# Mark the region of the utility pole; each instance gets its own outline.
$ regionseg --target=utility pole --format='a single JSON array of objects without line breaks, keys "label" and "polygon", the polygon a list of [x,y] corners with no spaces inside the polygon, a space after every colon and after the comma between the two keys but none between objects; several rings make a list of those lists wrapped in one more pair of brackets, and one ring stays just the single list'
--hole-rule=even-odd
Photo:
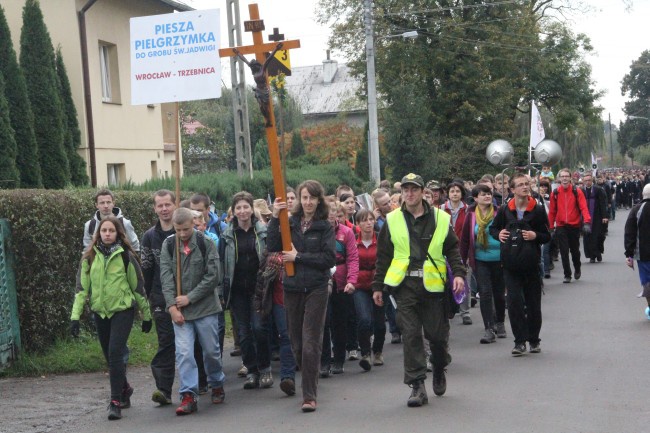
[{"label": "utility pole", "polygon": [[[235,146],[237,173],[241,178],[248,171],[250,178],[253,178],[250,132],[247,101],[246,95],[245,72],[243,62],[236,57],[231,57],[230,62],[232,90],[233,91],[232,100],[234,120]],[[239,5],[239,0],[226,0],[227,6],[227,14],[229,46],[241,46],[242,42]]]},{"label": "utility pole", "polygon": [[368,139],[369,153],[369,171],[371,180],[375,187],[379,185],[381,179],[380,174],[379,149],[378,136],[377,109],[376,83],[375,68],[374,41],[374,36],[372,10],[372,0],[364,0],[365,14],[366,46],[367,72],[367,80],[368,84],[367,95],[367,105],[369,128]]},{"label": "utility pole", "polygon": [[611,113],[608,113],[609,121],[609,125],[610,145],[610,163],[613,168],[614,165],[613,146],[613,139],[611,117]]}]

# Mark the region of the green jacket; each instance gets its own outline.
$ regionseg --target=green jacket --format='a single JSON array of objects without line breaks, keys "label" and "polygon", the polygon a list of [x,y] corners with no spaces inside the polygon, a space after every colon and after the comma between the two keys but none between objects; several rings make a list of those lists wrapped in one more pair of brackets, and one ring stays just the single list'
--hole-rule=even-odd
[{"label": "green jacket", "polygon": [[119,248],[107,258],[94,246],[96,254],[91,266],[87,259],[82,260],[77,277],[77,289],[72,310],[71,320],[79,320],[82,313],[85,301],[90,295],[90,309],[103,318],[109,318],[115,313],[137,306],[143,315],[143,320],[150,321],[151,315],[143,285],[143,278],[140,266],[135,258],[130,254],[126,273],[122,256],[123,248]]},{"label": "green jacket", "polygon": [[[229,304],[230,289],[232,285],[236,262],[235,228],[236,218],[233,221],[222,234],[220,241],[220,259],[222,263],[223,273],[223,294],[226,304]],[[266,249],[267,227],[262,222],[255,220],[254,227],[256,238],[256,247],[258,258],[261,264],[263,259],[262,255]]]},{"label": "green jacket", "polygon": [[[185,320],[193,320],[218,313],[222,310],[217,294],[220,290],[218,286],[221,281],[221,270],[219,264],[217,248],[214,242],[208,238],[204,238],[205,242],[205,256],[202,255],[197,243],[197,234],[196,229],[188,243],[191,252],[186,256],[181,245],[181,293],[189,298],[190,304],[181,310]],[[175,235],[167,237],[163,243],[160,256],[160,278],[167,311],[174,304],[177,295],[176,286],[176,257],[171,257],[168,242],[176,242]],[[176,251],[173,247],[174,255]]]}]

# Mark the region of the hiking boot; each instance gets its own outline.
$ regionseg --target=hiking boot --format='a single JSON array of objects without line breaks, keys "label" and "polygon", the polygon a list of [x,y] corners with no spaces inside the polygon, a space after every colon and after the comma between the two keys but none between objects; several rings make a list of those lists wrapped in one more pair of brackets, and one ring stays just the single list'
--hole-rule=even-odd
[{"label": "hiking boot", "polygon": [[423,405],[428,403],[428,397],[426,391],[425,386],[423,381],[418,381],[409,386],[413,388],[410,396],[407,402],[407,407],[420,407]]},{"label": "hiking boot", "polygon": [[295,383],[294,379],[290,378],[285,378],[283,379],[282,379],[280,384],[280,388],[283,392],[289,396],[291,396],[295,395]]},{"label": "hiking boot", "polygon": [[108,419],[111,420],[117,420],[122,418],[121,414],[120,401],[116,400],[111,400],[108,407]]},{"label": "hiking boot", "polygon": [[574,276],[575,280],[579,280],[581,276],[581,272],[580,270],[576,270],[574,273]]},{"label": "hiking boot", "polygon": [[383,356],[381,352],[378,352],[374,354],[374,358],[373,365],[376,366],[380,366],[384,365],[384,361]]},{"label": "hiking boot", "polygon": [[221,404],[224,402],[225,398],[225,392],[223,386],[220,387],[212,388],[211,398],[211,402],[214,404]]},{"label": "hiking boot", "polygon": [[356,350],[350,350],[348,356],[348,360],[351,361],[358,360],[360,359],[359,352]]},{"label": "hiking boot", "polygon": [[273,372],[270,371],[266,372],[262,372],[260,376],[260,387],[263,388],[269,388],[273,386],[274,381],[273,380],[272,373]]},{"label": "hiking boot", "polygon": [[325,365],[327,366],[321,366],[319,376],[320,374],[320,378],[329,378],[331,375],[331,373],[329,365]]},{"label": "hiking boot", "polygon": [[506,338],[507,336],[507,334],[504,322],[497,322],[496,325],[496,330],[495,332],[497,337],[500,338]]},{"label": "hiking boot", "polygon": [[248,373],[248,370],[246,366],[242,364],[241,368],[238,370],[237,375],[239,377],[246,377]]},{"label": "hiking boot", "polygon": [[462,324],[465,325],[472,325],[473,322],[470,316],[463,316],[462,319]]},{"label": "hiking boot", "polygon": [[446,380],[446,369],[443,367],[434,367],[433,372],[433,388],[435,395],[440,396],[445,395],[447,385]]},{"label": "hiking boot", "polygon": [[549,273],[545,273],[544,276],[545,279],[549,279],[551,278],[551,274]]},{"label": "hiking boot", "polygon": [[172,404],[172,400],[170,396],[165,395],[165,393],[158,389],[153,392],[153,393],[151,398],[153,402],[159,403],[160,406],[163,406]]},{"label": "hiking boot", "polygon": [[602,262],[602,255],[600,254],[598,254],[596,258],[597,262]]},{"label": "hiking boot", "polygon": [[540,343],[538,342],[536,343],[530,343],[529,353],[540,353],[541,351]]},{"label": "hiking boot", "polygon": [[394,332],[390,335],[392,336],[391,340],[391,344],[399,344],[402,342],[401,335],[401,334],[397,332]]},{"label": "hiking boot", "polygon": [[571,277],[569,276],[565,276],[563,282],[563,283],[567,284],[565,283],[571,283]]},{"label": "hiking boot", "polygon": [[343,363],[334,363],[333,368],[332,366],[331,373],[334,374],[340,374],[344,373],[344,370]]},{"label": "hiking boot", "polygon": [[197,402],[195,396],[191,392],[187,392],[183,394],[182,400],[180,406],[176,410],[176,415],[180,416],[187,415],[197,411]]},{"label": "hiking boot", "polygon": [[364,355],[359,362],[360,367],[365,371],[370,371],[372,366],[370,360],[370,355]]},{"label": "hiking boot", "polygon": [[589,263],[595,263],[596,262],[595,258],[591,258],[589,261]]},{"label": "hiking boot", "polygon": [[519,343],[521,344],[516,344],[511,353],[514,357],[518,357],[523,355],[526,351],[526,343]]},{"label": "hiking boot", "polygon": [[259,375],[254,373],[252,374],[248,374],[245,382],[243,386],[244,389],[255,389],[260,387]]},{"label": "hiking boot", "polygon": [[231,358],[232,357],[236,357],[241,356],[241,349],[239,347],[235,347],[230,353]]},{"label": "hiking boot", "polygon": [[477,300],[476,296],[472,295],[470,299],[470,304],[471,308],[474,308],[477,304]]},{"label": "hiking boot", "polygon": [[133,394],[134,390],[128,383],[129,382],[125,382],[120,399],[120,405],[121,409],[124,409],[132,407],[131,406],[130,398]]},{"label": "hiking boot", "polygon": [[493,330],[489,328],[485,330],[485,332],[484,336],[480,339],[480,343],[483,344],[488,344],[492,343],[496,341],[496,336]]}]

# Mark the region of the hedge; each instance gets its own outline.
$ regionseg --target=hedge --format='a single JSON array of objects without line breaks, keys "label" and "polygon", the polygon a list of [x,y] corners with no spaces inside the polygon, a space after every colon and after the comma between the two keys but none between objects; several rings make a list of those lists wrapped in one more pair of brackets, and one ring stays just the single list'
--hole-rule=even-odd
[{"label": "hedge", "polygon": [[[75,278],[81,256],[84,223],[94,214],[94,190],[20,190],[0,191],[0,218],[6,218],[11,222],[13,251],[15,255],[18,305],[23,349],[30,352],[42,351],[51,345],[55,339],[67,334],[72,303],[75,290]],[[153,210],[152,194],[147,192],[117,191],[116,196],[116,205],[124,209],[126,217],[131,220],[139,236],[156,222],[156,216]]]}]

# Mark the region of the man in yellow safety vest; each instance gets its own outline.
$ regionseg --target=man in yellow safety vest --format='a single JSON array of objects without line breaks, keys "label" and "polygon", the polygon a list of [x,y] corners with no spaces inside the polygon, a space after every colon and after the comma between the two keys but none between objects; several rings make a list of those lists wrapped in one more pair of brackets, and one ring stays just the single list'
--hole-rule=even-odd
[{"label": "man in yellow safety vest", "polygon": [[[449,362],[448,348],[449,328],[449,297],[445,290],[446,282],[456,294],[464,290],[465,268],[462,263],[458,245],[458,239],[450,225],[450,216],[445,212],[431,207],[423,198],[424,182],[421,176],[411,173],[403,178],[401,184],[403,203],[401,207],[389,213],[378,237],[376,271],[373,286],[373,300],[378,305],[382,305],[382,291],[387,290],[396,302],[398,326],[402,332],[404,359],[404,382],[411,387],[412,391],[407,403],[408,407],[418,407],[429,402],[424,384],[427,366],[422,333],[430,343],[433,368],[433,387],[435,395],[442,396],[446,390],[445,368]],[[446,260],[449,264],[454,276],[453,281],[448,281]]]}]

